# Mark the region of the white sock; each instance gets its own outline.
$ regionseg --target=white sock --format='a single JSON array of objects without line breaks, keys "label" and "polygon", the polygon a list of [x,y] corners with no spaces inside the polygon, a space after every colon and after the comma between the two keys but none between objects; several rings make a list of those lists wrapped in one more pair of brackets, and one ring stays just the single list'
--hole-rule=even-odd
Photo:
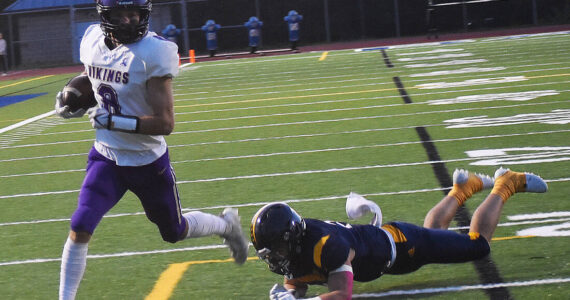
[{"label": "white sock", "polygon": [[73,241],[68,237],[63,250],[60,275],[59,299],[62,300],[75,299],[75,296],[86,267],[87,254],[88,248],[88,243],[77,243]]},{"label": "white sock", "polygon": [[193,211],[185,214],[183,216],[188,222],[189,227],[188,232],[186,238],[190,238],[199,237],[209,236],[215,234],[220,236],[225,234],[229,232],[231,228],[228,224],[223,218],[210,214],[205,213],[198,211]]}]

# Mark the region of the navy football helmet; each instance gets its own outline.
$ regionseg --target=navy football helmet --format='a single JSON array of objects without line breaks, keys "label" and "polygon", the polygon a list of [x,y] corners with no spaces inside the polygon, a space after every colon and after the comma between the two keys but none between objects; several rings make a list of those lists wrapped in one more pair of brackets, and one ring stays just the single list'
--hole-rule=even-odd
[{"label": "navy football helmet", "polygon": [[306,226],[302,217],[294,210],[285,203],[272,203],[262,207],[254,216],[250,228],[250,232],[251,240],[258,256],[268,264],[270,270],[281,275],[291,275],[290,267],[292,258],[301,252],[301,239],[305,232]]},{"label": "navy football helmet", "polygon": [[[150,0],[96,0],[97,4],[97,11],[100,17],[102,30],[107,38],[114,40],[122,44],[127,44],[135,42],[145,36],[148,31],[150,15],[152,8],[152,4]],[[140,19],[139,24],[118,24],[111,19],[111,11],[120,9],[135,9],[139,11],[140,15]]]}]

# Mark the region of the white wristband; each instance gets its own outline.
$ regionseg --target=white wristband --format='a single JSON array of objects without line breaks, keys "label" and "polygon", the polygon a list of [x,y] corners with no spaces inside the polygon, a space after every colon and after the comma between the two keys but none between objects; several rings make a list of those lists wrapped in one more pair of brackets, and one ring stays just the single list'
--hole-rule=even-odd
[{"label": "white wristband", "polygon": [[138,117],[133,116],[111,115],[110,114],[110,118],[108,126],[109,126],[109,130],[124,131],[124,132],[135,133],[138,131],[139,121]]}]

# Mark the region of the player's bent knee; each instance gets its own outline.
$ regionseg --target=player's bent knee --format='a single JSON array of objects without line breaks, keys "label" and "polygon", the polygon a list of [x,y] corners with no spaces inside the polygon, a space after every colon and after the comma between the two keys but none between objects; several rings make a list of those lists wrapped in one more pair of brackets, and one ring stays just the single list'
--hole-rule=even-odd
[{"label": "player's bent knee", "polygon": [[162,230],[160,231],[162,239],[166,242],[171,243],[175,243],[179,241],[185,239],[177,231],[171,230]]},{"label": "player's bent knee", "polygon": [[175,243],[186,238],[187,230],[188,226],[186,221],[180,223],[164,222],[157,222],[156,225],[157,225],[162,238],[166,242]]},{"label": "player's bent knee", "polygon": [[162,239],[166,242],[171,243],[175,243],[179,241],[180,239],[176,235],[168,234],[162,234]]}]

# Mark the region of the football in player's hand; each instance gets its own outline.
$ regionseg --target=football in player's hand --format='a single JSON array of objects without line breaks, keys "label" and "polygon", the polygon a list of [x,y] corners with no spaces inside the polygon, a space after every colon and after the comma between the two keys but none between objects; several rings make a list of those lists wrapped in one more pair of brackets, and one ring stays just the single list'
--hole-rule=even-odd
[{"label": "football in player's hand", "polygon": [[80,75],[71,79],[66,85],[63,89],[62,94],[62,105],[68,105],[70,111],[74,112],[82,108],[86,110],[96,105],[97,104],[92,87],[91,83],[87,75]]}]

